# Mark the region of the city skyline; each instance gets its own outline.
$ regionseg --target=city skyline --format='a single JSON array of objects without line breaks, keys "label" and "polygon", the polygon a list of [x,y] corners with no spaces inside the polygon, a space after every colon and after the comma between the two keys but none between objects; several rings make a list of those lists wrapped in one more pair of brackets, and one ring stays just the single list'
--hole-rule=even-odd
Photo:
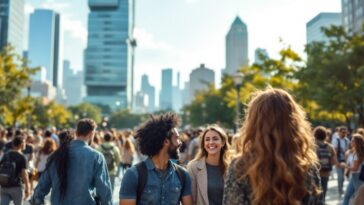
[{"label": "city skyline", "polygon": [[[294,50],[302,54],[304,45],[306,41],[305,24],[320,12],[341,12],[341,1],[324,0],[318,2],[313,0],[301,1],[280,0],[268,2],[263,0],[247,1],[232,0],[228,2],[221,2],[217,0],[177,0],[172,2],[164,0],[157,0],[153,1],[136,2],[136,29],[135,33],[138,43],[136,54],[134,91],[140,90],[140,83],[141,75],[145,73],[149,75],[151,84],[156,86],[156,92],[160,91],[160,73],[163,68],[173,67],[176,72],[181,71],[181,85],[187,80],[190,72],[197,65],[203,62],[217,73],[216,79],[220,78],[219,74],[221,69],[225,67],[225,48],[224,37],[237,14],[247,24],[251,38],[249,40],[249,59],[251,63],[254,58],[254,50],[259,47],[266,48],[271,57],[276,57],[283,46],[278,39],[282,38],[285,44],[290,44]],[[75,1],[67,0],[48,0],[44,1],[34,0],[26,0],[26,10],[28,14],[32,9],[40,7],[51,8],[63,14],[65,26],[65,59],[69,59],[74,67],[79,70],[83,68],[82,58],[87,39],[87,16],[89,11],[86,0]],[[188,16],[184,15],[187,11]]]}]

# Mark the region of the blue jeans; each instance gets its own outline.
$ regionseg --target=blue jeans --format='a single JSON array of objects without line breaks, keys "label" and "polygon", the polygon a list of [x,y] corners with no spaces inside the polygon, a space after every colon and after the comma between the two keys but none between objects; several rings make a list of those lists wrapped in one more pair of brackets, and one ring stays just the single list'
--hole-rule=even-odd
[{"label": "blue jeans", "polygon": [[1,187],[1,191],[0,202],[1,205],[9,205],[12,200],[14,204],[15,205],[22,205],[23,203],[23,188],[21,187],[11,187],[7,188]]},{"label": "blue jeans", "polygon": [[323,192],[321,195],[321,198],[322,204],[325,204],[326,192],[327,192],[329,177],[325,177],[321,176],[321,185]]},{"label": "blue jeans", "polygon": [[363,182],[359,180],[359,173],[353,173],[351,176],[350,180],[348,185],[344,196],[343,203],[342,205],[349,205],[349,200],[350,202],[351,197],[353,197],[360,186]]},{"label": "blue jeans", "polygon": [[338,182],[338,190],[340,197],[343,193],[343,189],[344,179],[344,168],[336,168],[337,172]]}]

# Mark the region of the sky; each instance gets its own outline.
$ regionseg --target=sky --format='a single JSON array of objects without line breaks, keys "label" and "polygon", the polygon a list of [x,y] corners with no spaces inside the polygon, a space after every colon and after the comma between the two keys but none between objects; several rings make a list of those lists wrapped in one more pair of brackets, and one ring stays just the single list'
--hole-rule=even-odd
[{"label": "sky", "polygon": [[[225,37],[235,17],[239,16],[248,27],[248,46],[250,63],[254,61],[254,52],[256,48],[263,48],[267,50],[270,57],[277,57],[280,49],[289,45],[302,56],[306,39],[306,23],[321,12],[341,12],[341,0],[136,0],[136,18],[134,35],[138,44],[135,55],[134,82],[134,91],[140,91],[141,74],[147,74],[152,85],[156,87],[157,97],[161,86],[161,69],[166,68],[173,68],[175,77],[177,72],[181,72],[181,85],[188,80],[190,72],[202,63],[216,72],[216,82],[219,82],[221,69],[225,67]],[[87,0],[25,0],[26,24],[28,25],[29,15],[36,8],[46,8],[55,10],[61,14],[63,23],[64,37],[63,47],[64,53],[64,59],[70,60],[72,68],[79,70],[83,70],[83,53],[87,43],[87,20],[89,11]],[[24,45],[27,49],[27,40]],[[26,37],[28,31],[26,26]]]}]

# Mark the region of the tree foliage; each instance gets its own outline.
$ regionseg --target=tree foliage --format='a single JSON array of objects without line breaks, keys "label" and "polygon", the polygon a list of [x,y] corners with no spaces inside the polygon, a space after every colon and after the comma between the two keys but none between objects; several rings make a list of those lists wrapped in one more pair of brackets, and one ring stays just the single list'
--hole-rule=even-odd
[{"label": "tree foliage", "polygon": [[14,53],[14,49],[10,46],[6,46],[0,53],[0,118],[0,122],[2,121],[4,123],[14,125],[17,120],[24,121],[24,116],[31,108],[29,98],[25,98],[21,96],[21,92],[25,90],[30,84],[30,79],[31,75],[36,73],[35,72],[39,69],[35,68],[29,68],[27,65],[26,59],[22,58],[19,54]]},{"label": "tree foliage", "polygon": [[319,111],[318,117],[330,115],[338,120],[348,120],[353,116],[357,116],[359,125],[364,127],[364,97],[363,93],[364,89],[364,35],[358,34],[349,34],[343,27],[331,26],[333,27],[323,29],[326,36],[330,39],[328,43],[322,42],[314,42],[306,46],[306,51],[308,56],[307,65],[300,70],[297,74],[301,84],[300,93],[305,93],[312,101],[316,103],[313,107]]},{"label": "tree foliage", "polygon": [[144,115],[131,114],[129,110],[120,110],[111,114],[110,119],[110,123],[111,127],[118,128],[118,129],[133,128],[137,126],[142,122],[147,119],[148,116]]},{"label": "tree foliage", "polygon": [[72,116],[72,120],[75,121],[82,118],[89,118],[95,120],[95,122],[99,124],[101,121],[102,116],[101,115],[101,110],[99,107],[89,103],[81,103],[81,104],[74,106],[69,107],[70,112],[71,110]]}]

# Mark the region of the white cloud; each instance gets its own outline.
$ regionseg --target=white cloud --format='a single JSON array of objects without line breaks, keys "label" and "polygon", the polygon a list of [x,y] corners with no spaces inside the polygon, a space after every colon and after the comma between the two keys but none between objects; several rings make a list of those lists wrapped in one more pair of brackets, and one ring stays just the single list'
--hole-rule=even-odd
[{"label": "white cloud", "polygon": [[87,40],[87,31],[86,27],[81,20],[75,19],[74,19],[72,14],[70,12],[71,5],[69,3],[55,2],[51,0],[50,0],[46,2],[44,2],[41,6],[42,8],[51,9],[61,14],[61,19],[63,28],[65,32],[70,32],[72,38],[74,38],[82,41],[83,44],[85,44]]},{"label": "white cloud", "polygon": [[153,34],[150,33],[146,30],[142,28],[135,28],[134,31],[134,35],[136,39],[138,44],[138,48],[145,49],[161,50],[168,51],[173,50],[173,47],[170,45],[164,42],[158,41],[154,38]]},{"label": "white cloud", "polygon": [[45,2],[40,6],[43,8],[51,9],[56,11],[62,13],[62,11],[66,11],[64,10],[71,7],[72,6],[68,3],[57,2],[51,1],[47,1],[49,2]]},{"label": "white cloud", "polygon": [[27,3],[26,2],[24,9],[25,14],[28,15],[34,12],[34,8],[35,9],[31,4]]}]

